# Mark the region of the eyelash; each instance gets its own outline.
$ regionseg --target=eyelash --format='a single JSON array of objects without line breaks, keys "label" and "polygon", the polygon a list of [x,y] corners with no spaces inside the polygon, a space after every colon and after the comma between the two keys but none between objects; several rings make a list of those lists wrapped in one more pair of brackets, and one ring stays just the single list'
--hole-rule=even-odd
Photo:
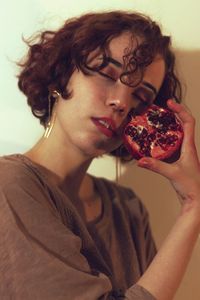
[{"label": "eyelash", "polygon": [[109,74],[109,72],[105,73],[100,71],[98,71],[99,74],[107,79],[112,81],[115,82],[116,82],[118,78],[117,77],[115,73],[113,76],[111,76]]},{"label": "eyelash", "polygon": [[[138,94],[136,93],[132,93],[132,96],[136,98],[141,102],[143,106],[149,106],[151,101],[148,101],[143,98]],[[100,71],[98,71],[99,74],[109,80],[113,82],[115,82],[119,79],[114,77],[116,76],[114,76],[112,77],[105,73]]]},{"label": "eyelash", "polygon": [[132,96],[138,99],[139,101],[140,99],[140,103],[141,101],[143,105],[146,106],[150,105],[150,103],[142,98],[141,96],[136,93],[133,93]]},{"label": "eyelash", "polygon": [[109,75],[102,72],[99,72],[99,74],[103,76],[112,81],[115,81],[118,80],[113,77],[109,76]]}]

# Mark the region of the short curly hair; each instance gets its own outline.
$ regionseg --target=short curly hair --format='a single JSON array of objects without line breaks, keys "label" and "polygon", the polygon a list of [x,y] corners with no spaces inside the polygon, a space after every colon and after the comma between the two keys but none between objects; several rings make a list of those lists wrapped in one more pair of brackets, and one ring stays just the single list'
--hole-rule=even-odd
[{"label": "short curly hair", "polygon": [[[76,68],[80,69],[84,74],[89,75],[87,64],[87,59],[90,53],[98,48],[105,53],[110,41],[124,32],[130,32],[135,38],[140,37],[142,41],[137,46],[135,50],[128,54],[128,63],[126,63],[126,69],[120,78],[123,83],[132,86],[139,84],[142,79],[145,69],[153,60],[158,53],[164,58],[166,69],[164,80],[155,101],[155,104],[166,107],[166,99],[173,98],[180,102],[182,92],[180,82],[175,73],[175,57],[171,47],[171,40],[169,36],[163,35],[159,25],[147,16],[139,13],[120,11],[111,11],[85,14],[79,17],[67,20],[63,26],[58,31],[44,31],[25,41],[29,47],[28,55],[21,61],[17,64],[21,67],[21,71],[18,76],[18,84],[19,88],[27,97],[28,105],[30,105],[33,115],[40,119],[40,123],[45,127],[49,117],[48,97],[50,92],[54,90],[59,91],[64,99],[70,98],[71,94],[67,87],[69,79]],[[127,82],[122,78],[127,78],[126,74],[139,74],[137,82]],[[126,150],[121,150],[119,156],[125,157],[127,154]],[[118,156],[119,151],[115,150],[111,153]],[[51,111],[54,103],[52,103]]]}]

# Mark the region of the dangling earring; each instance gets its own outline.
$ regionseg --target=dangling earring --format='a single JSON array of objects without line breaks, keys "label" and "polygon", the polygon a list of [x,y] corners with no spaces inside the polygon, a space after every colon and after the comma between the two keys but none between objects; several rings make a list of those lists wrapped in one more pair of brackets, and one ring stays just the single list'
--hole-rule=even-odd
[{"label": "dangling earring", "polygon": [[115,180],[118,184],[119,182],[119,158],[117,157],[115,157],[115,170],[116,168],[115,173],[116,177],[115,175]]},{"label": "dangling earring", "polygon": [[115,163],[116,165],[116,181],[118,184],[121,176],[121,164],[120,151],[121,153],[120,148],[118,149],[116,154],[117,154]]},{"label": "dangling earring", "polygon": [[[48,95],[48,122],[47,122],[44,134],[44,138],[48,138],[50,134],[55,123],[56,117],[56,106],[58,102],[58,98],[61,96],[60,93],[55,90],[53,92]],[[52,98],[56,99],[55,100],[54,106],[52,112],[52,117],[51,114]]]}]

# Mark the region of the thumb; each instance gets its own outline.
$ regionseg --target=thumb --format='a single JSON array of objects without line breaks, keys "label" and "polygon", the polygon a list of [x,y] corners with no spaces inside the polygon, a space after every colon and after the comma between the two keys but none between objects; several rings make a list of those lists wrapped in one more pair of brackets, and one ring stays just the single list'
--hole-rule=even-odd
[{"label": "thumb", "polygon": [[148,157],[144,157],[139,160],[137,165],[140,167],[148,169],[161,175],[169,179],[171,179],[175,170],[174,171],[174,166],[171,164],[161,161],[160,160]]}]

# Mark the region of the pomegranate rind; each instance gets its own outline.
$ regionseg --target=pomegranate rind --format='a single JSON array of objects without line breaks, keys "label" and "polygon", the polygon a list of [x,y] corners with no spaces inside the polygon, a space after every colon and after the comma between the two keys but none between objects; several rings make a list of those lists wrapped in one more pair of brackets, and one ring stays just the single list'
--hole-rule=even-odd
[{"label": "pomegranate rind", "polygon": [[[183,138],[183,131],[181,123],[177,118],[173,112],[167,109],[164,109],[155,105],[150,106],[142,115],[138,115],[132,118],[126,126],[124,131],[123,138],[124,144],[128,151],[134,159],[139,159],[143,157],[148,156],[164,161],[168,159],[173,156],[176,157],[176,153],[180,151],[181,146]],[[177,130],[168,129],[165,133],[160,134],[160,137],[169,138],[170,135],[176,136],[177,140],[172,142],[175,145],[169,144],[171,145],[160,146],[158,143],[152,142],[151,146],[147,152],[149,153],[141,153],[140,147],[136,141],[128,134],[126,134],[128,128],[136,128],[138,132],[138,127],[142,132],[143,127],[148,133],[148,137],[151,133],[156,135],[158,141],[158,129],[149,122],[148,115],[149,110],[152,114],[153,111],[164,113],[170,112],[170,116],[173,114],[176,123],[179,129]],[[142,143],[145,143],[147,141],[147,137],[142,138]],[[140,140],[141,143],[141,137]]]}]

